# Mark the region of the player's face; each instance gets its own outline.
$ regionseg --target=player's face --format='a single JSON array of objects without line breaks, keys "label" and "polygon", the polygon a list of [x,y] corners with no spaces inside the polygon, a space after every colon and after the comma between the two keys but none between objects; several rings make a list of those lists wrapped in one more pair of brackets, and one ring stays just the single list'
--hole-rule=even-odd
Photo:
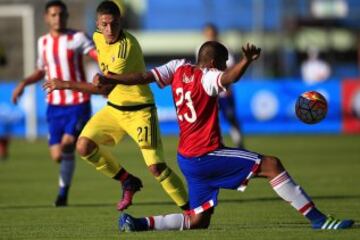
[{"label": "player's face", "polygon": [[65,29],[67,24],[68,14],[66,10],[65,10],[59,6],[53,6],[49,8],[45,14],[45,20],[48,25],[50,29],[50,31],[57,31],[59,32]]},{"label": "player's face", "polygon": [[97,20],[97,27],[99,31],[103,34],[106,40],[106,42],[110,44],[115,42],[118,40],[120,33],[122,29],[121,24],[121,18],[118,16],[116,16],[108,14],[104,14],[102,15],[98,15]]}]

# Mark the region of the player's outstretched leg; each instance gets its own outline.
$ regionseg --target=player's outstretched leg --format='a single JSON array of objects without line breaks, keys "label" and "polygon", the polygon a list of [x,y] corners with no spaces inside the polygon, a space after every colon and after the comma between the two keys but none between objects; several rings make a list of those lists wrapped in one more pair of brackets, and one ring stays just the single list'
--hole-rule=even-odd
[{"label": "player's outstretched leg", "polygon": [[158,231],[167,230],[183,230],[190,229],[190,216],[179,213],[164,215],[136,218],[126,213],[120,215],[118,223],[119,230],[123,232],[149,231],[152,230]]},{"label": "player's outstretched leg", "polygon": [[310,221],[313,228],[316,229],[342,229],[349,228],[354,224],[353,220],[340,220],[328,217],[318,210],[315,205],[310,198],[300,186],[296,184],[289,174],[286,172],[279,159],[274,157],[264,156],[262,161],[258,175],[261,176],[267,177],[273,189],[281,198],[287,202],[296,209],[296,210]]},{"label": "player's outstretched leg", "polygon": [[138,218],[140,219],[135,218],[128,214],[124,213],[120,215],[118,225],[120,231],[123,232],[145,231],[149,229],[148,228],[147,222],[145,218]]},{"label": "player's outstretched leg", "polygon": [[118,225],[120,231],[125,232],[148,231],[162,231],[175,230],[179,231],[193,229],[205,229],[209,227],[213,210],[213,208],[211,208],[206,211],[196,214],[180,213],[176,213],[164,215],[152,216],[136,218],[126,213],[122,213],[119,218]]},{"label": "player's outstretched leg", "polygon": [[317,221],[312,222],[312,227],[313,229],[328,230],[337,230],[351,228],[354,223],[354,221],[349,219],[341,220],[335,218],[331,216],[329,216],[325,218],[325,219]]}]

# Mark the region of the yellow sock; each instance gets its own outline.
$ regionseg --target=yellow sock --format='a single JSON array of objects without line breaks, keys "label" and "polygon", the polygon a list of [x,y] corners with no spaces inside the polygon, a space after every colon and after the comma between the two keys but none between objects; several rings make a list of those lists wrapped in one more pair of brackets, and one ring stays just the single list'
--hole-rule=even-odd
[{"label": "yellow sock", "polygon": [[107,150],[99,146],[92,153],[87,156],[81,158],[87,161],[89,163],[95,166],[98,171],[109,177],[113,178],[120,170],[122,168],[120,164],[116,162],[115,157]]},{"label": "yellow sock", "polygon": [[187,193],[183,184],[180,178],[168,167],[160,174],[161,175],[155,178],[160,182],[160,183],[163,188],[176,204],[176,205],[180,207],[186,205],[188,200],[187,195]]}]

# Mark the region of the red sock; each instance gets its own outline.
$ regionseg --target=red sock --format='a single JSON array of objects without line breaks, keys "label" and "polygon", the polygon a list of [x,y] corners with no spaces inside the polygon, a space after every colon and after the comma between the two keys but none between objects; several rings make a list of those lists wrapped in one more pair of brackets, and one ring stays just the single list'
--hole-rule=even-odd
[{"label": "red sock", "polygon": [[123,168],[112,178],[117,180],[119,181],[123,184],[126,179],[129,179],[127,178],[131,175]]}]

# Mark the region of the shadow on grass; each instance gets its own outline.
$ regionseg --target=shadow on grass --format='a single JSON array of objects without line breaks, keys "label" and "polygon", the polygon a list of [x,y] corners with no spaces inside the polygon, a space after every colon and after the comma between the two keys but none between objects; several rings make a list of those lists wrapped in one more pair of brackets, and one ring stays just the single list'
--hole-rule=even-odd
[{"label": "shadow on grass", "polygon": [[[262,197],[258,198],[236,199],[223,199],[219,200],[219,203],[240,203],[253,202],[251,203],[258,202],[263,202],[280,201],[280,197]],[[0,209],[37,209],[56,208],[52,205],[14,205],[8,204],[10,205],[0,205]],[[83,203],[69,204],[69,207],[73,208],[74,207],[78,208],[99,207],[110,207],[108,206],[114,207],[116,206],[116,202],[112,203]],[[360,199],[360,195],[343,195],[339,196],[333,195],[329,196],[313,196],[312,199],[315,200],[321,200],[352,199]],[[171,205],[175,204],[171,201],[148,201],[144,202],[138,202],[133,205],[140,206],[150,206]],[[57,208],[63,208],[62,206]]]}]

